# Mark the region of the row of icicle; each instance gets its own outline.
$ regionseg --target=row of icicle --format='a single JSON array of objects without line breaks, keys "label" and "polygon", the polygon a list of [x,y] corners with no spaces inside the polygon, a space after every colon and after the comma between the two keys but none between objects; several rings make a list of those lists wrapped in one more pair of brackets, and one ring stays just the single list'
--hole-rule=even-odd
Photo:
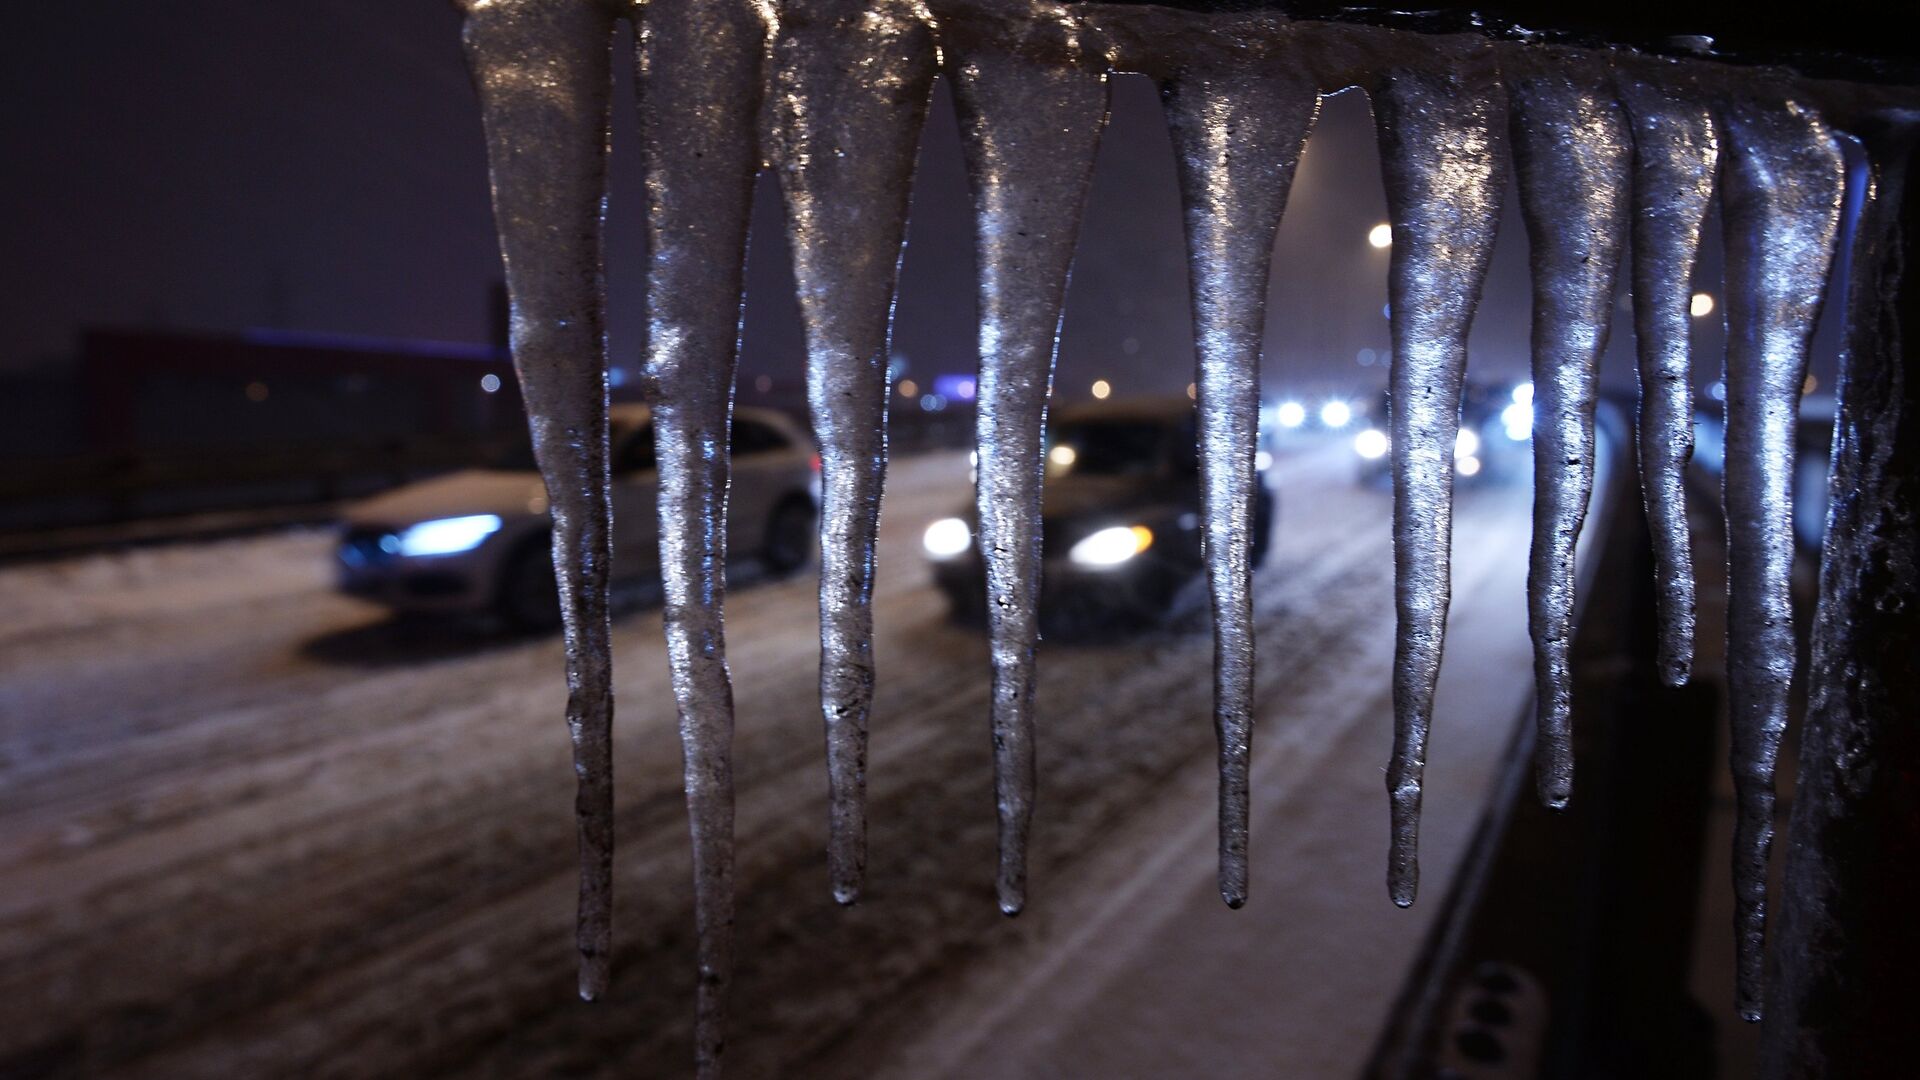
[{"label": "row of icicle", "polygon": [[[1022,910],[1034,785],[1034,702],[1044,413],[1068,273],[1115,71],[1147,47],[1173,136],[1190,250],[1205,545],[1214,616],[1222,897],[1235,908],[1245,901],[1254,650],[1249,558],[1260,353],[1271,253],[1293,172],[1329,81],[1284,19],[984,0],[929,9],[917,0],[792,0],[775,12],[748,0],[467,0],[466,46],[482,101],[512,312],[512,343],[551,504],[566,640],[582,863],[578,936],[582,996],[605,992],[610,954],[612,827],[607,387],[600,249],[615,18],[634,18],[650,261],[644,382],[655,408],[665,626],[681,729],[695,862],[699,968],[697,1054],[703,1075],[718,1071],[733,937],[732,706],[722,627],[729,422],[752,184],[769,162],[783,188],[808,350],[808,395],[822,459],[820,683],[830,786],[829,881],[840,903],[855,901],[864,875],[867,725],[873,688],[871,591],[885,461],[888,333],[919,136],[936,73],[953,84],[974,204],[979,275],[978,512],[987,577],[1001,910]],[[1788,589],[1793,423],[1811,334],[1832,257],[1843,190],[1842,157],[1822,117],[1783,92],[1763,99],[1710,89],[1693,65],[1349,28],[1376,114],[1391,227],[1392,445],[1397,615],[1388,892],[1400,906],[1414,901],[1422,767],[1448,607],[1452,468],[1469,329],[1494,245],[1511,157],[1532,250],[1535,507],[1528,613],[1536,653],[1538,793],[1556,808],[1571,797],[1570,679],[1575,547],[1594,477],[1595,375],[1629,234],[1642,393],[1639,458],[1659,577],[1660,671],[1672,685],[1687,679],[1693,644],[1693,586],[1682,487],[1692,441],[1687,297],[1704,220],[1717,188],[1727,237],[1727,503],[1740,1013],[1757,1018],[1774,766],[1794,660]],[[1159,22],[1129,36],[1128,17]]]}]

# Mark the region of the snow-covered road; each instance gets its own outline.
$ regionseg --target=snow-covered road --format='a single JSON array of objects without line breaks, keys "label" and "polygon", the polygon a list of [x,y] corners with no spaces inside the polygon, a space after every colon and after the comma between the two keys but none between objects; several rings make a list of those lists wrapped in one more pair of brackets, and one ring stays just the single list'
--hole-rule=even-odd
[{"label": "snow-covered road", "polygon": [[[677,1075],[691,1069],[692,925],[679,755],[657,609],[641,607],[616,623],[618,854],[615,981],[609,1000],[587,1007],[573,997],[574,842],[559,640],[498,640],[398,623],[327,590],[328,535],[306,531],[0,569],[0,1074],[170,1076]],[[738,708],[739,960],[728,1058],[733,1075],[1172,1075],[1206,1045],[1226,1067],[1252,1042],[1278,1075],[1325,1075],[1361,1058],[1448,878],[1528,687],[1522,596],[1528,499],[1524,487],[1464,491],[1457,514],[1455,613],[1430,762],[1422,905],[1394,910],[1384,892],[1392,605],[1387,494],[1353,485],[1350,453],[1331,446],[1281,459],[1279,544],[1257,581],[1262,724],[1256,737],[1253,901],[1233,914],[1212,897],[1210,641],[1202,596],[1160,630],[1117,640],[1045,642],[1040,663],[1040,791],[1029,914],[1010,922],[995,909],[986,648],[980,632],[948,623],[916,546],[925,524],[965,499],[965,456],[931,455],[896,462],[881,535],[869,884],[860,906],[841,910],[828,896],[813,580],[740,584],[728,596],[729,651]],[[1196,1009],[1238,1040],[1192,1031]]]}]

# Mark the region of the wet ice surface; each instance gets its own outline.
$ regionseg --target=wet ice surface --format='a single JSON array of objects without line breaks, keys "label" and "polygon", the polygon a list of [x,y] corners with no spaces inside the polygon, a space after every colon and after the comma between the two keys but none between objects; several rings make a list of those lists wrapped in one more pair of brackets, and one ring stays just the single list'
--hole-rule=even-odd
[{"label": "wet ice surface", "polygon": [[1791,495],[1797,416],[1813,325],[1824,296],[1844,188],[1844,169],[1839,149],[1819,116],[1799,103],[1739,103],[1721,110],[1728,159],[1723,173],[1729,336],[1726,360],[1727,452],[1724,476],[1728,545],[1728,681],[1732,766],[1737,805],[1733,859],[1739,956],[1737,1006],[1744,1018],[1757,1020],[1761,1012],[1767,869],[1773,835],[1775,762],[1785,725],[1796,654],[1790,588],[1794,544]]},{"label": "wet ice surface", "polygon": [[[1271,64],[1329,91],[1357,82],[1375,92],[1395,228],[1393,422],[1400,635],[1395,667],[1389,888],[1396,903],[1411,903],[1426,732],[1449,598],[1450,462],[1466,330],[1493,237],[1507,110],[1533,256],[1536,500],[1529,600],[1538,692],[1540,796],[1555,807],[1571,798],[1570,675],[1575,550],[1593,480],[1595,375],[1632,205],[1661,204],[1670,215],[1642,217],[1640,257],[1647,498],[1660,550],[1663,671],[1675,682],[1687,671],[1691,594],[1676,474],[1688,451],[1677,375],[1687,362],[1678,307],[1710,181],[1715,123],[1688,99],[1707,63],[1664,74],[1634,58],[1335,25],[1198,19],[1149,9],[959,0],[934,6],[943,60],[955,87],[975,205],[980,283],[979,522],[988,580],[999,907],[1022,909],[1033,807],[1041,430],[1067,272],[1114,69],[1151,71],[1168,84],[1188,203],[1242,215],[1248,237],[1270,236],[1287,178],[1205,161],[1231,129],[1254,157],[1287,163],[1310,108],[1306,85],[1250,78],[1245,49],[1276,48]],[[658,0],[639,19],[650,241],[648,379],[658,398],[668,632],[685,743],[701,942],[702,1066],[718,1062],[731,929],[731,707],[721,617],[725,443],[747,185],[758,156],[762,35],[781,40],[775,151],[786,182],[809,331],[810,389],[828,463],[820,685],[834,801],[829,857],[834,895],[851,900],[861,881],[865,739],[872,683],[867,596],[884,455],[882,350],[901,206],[926,78],[925,12],[903,3],[798,5],[787,31],[744,0]],[[548,0],[471,0],[469,43],[481,84],[515,319],[515,350],[555,511],[581,799],[583,993],[604,988],[611,836],[605,607],[605,404],[597,254],[609,8]],[[1794,656],[1784,600],[1791,414],[1835,230],[1839,160],[1822,120],[1788,88],[1713,76],[1729,179],[1729,473],[1735,771],[1741,782],[1742,1012],[1754,1013],[1773,760]],[[1245,898],[1244,766],[1250,739],[1251,634],[1244,583],[1251,361],[1248,299],[1264,280],[1268,247],[1209,233],[1212,211],[1190,212],[1208,512],[1208,570],[1216,605],[1216,716],[1221,758],[1221,890],[1231,905]]]},{"label": "wet ice surface", "polygon": [[985,562],[993,692],[990,717],[999,831],[998,902],[1003,913],[1016,914],[1026,905],[1027,845],[1034,804],[1034,695],[1040,573],[1042,435],[1069,268],[1108,106],[1108,74],[1097,44],[1075,21],[1064,17],[1027,27],[987,27],[980,35],[949,34],[947,57],[973,199],[980,284],[980,355],[977,451],[978,545]]},{"label": "wet ice surface", "polygon": [[612,13],[596,5],[546,3],[539,0],[474,0],[463,34],[486,125],[495,212],[511,304],[512,351],[551,508],[554,562],[567,644],[567,723],[574,749],[580,868],[578,911],[579,993],[590,1000],[606,991],[611,940],[613,831],[611,670],[608,577],[612,551],[601,229],[610,100]]},{"label": "wet ice surface", "polygon": [[1536,750],[1536,784],[1543,804],[1562,808],[1572,796],[1570,651],[1574,632],[1574,554],[1593,485],[1598,364],[1611,322],[1615,275],[1626,238],[1631,145],[1623,112],[1612,99],[1609,73],[1599,65],[1560,57],[1520,66],[1508,76],[1515,164],[1530,244],[1533,291],[1532,363],[1535,508],[1529,583],[1529,624],[1535,643],[1535,705],[1539,728]]},{"label": "wet ice surface", "polygon": [[1259,416],[1259,366],[1274,241],[1296,166],[1317,112],[1319,94],[1302,72],[1278,69],[1265,51],[1240,48],[1230,33],[1194,45],[1180,73],[1162,87],[1177,162],[1187,230],[1198,367],[1195,383],[1203,515],[1214,628],[1214,717],[1219,750],[1219,889],[1225,902],[1236,909],[1248,899],[1248,789],[1254,709],[1254,637],[1250,562]]},{"label": "wet ice surface", "polygon": [[642,378],[649,387],[658,467],[658,511],[664,623],[683,754],[683,780],[692,841],[698,969],[696,1059],[703,1074],[717,1073],[725,1044],[725,1019],[733,967],[734,867],[733,693],[723,628],[730,424],[749,213],[760,153],[757,108],[763,86],[763,19],[746,0],[650,0],[636,44],[636,72],[650,261],[646,288],[647,337]]},{"label": "wet ice surface", "polygon": [[1693,450],[1690,302],[1702,227],[1714,189],[1719,148],[1714,123],[1700,87],[1680,78],[1669,86],[1656,79],[1622,72],[1615,78],[1633,131],[1633,225],[1631,241],[1635,328],[1641,387],[1638,444],[1644,501],[1653,542],[1659,627],[1659,668],[1667,686],[1684,685],[1691,671],[1695,618],[1694,585],[1685,497],[1685,471]]},{"label": "wet ice surface", "polygon": [[1488,101],[1487,86],[1448,72],[1403,72],[1383,79],[1374,96],[1393,245],[1389,287],[1394,350],[1391,373],[1397,632],[1394,678],[1394,740],[1387,776],[1390,808],[1389,895],[1401,907],[1413,903],[1418,885],[1417,845],[1427,738],[1450,599],[1453,459],[1470,325],[1492,256],[1505,178],[1505,142],[1499,109]]},{"label": "wet ice surface", "polygon": [[858,898],[866,860],[865,795],[869,716],[874,686],[872,593],[877,533],[887,456],[888,338],[915,158],[937,61],[931,32],[916,5],[903,0],[868,4],[860,0],[819,0],[786,8],[775,49],[774,126],[779,174],[785,191],[798,294],[808,333],[807,397],[822,464],[820,567],[820,704],[825,724],[831,806],[828,851],[830,889],[841,904]]}]

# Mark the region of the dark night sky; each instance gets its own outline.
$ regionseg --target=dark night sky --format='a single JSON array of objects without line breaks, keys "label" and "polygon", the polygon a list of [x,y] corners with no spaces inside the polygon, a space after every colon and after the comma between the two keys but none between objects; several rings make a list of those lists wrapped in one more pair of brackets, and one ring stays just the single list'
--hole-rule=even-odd
[{"label": "dark night sky", "polygon": [[[82,325],[139,324],[226,330],[263,326],[349,334],[477,342],[488,337],[488,287],[498,276],[476,106],[458,45],[458,17],[444,0],[313,0],[295,5],[242,0],[181,0],[28,6],[10,13],[0,98],[9,162],[0,172],[0,199],[13,210],[0,250],[0,373],[67,355]],[[1139,77],[1119,78],[1069,299],[1059,367],[1061,390],[1074,397],[1103,375],[1125,392],[1178,392],[1191,377],[1191,335],[1173,163],[1153,88]],[[1361,349],[1385,350],[1385,255],[1364,242],[1385,211],[1366,100],[1352,92],[1329,100],[1300,170],[1277,250],[1265,372],[1272,391],[1350,392],[1384,384],[1384,366],[1358,364]],[[927,126],[895,337],[915,376],[973,369],[972,244],[952,104],[942,89]],[[776,193],[763,181],[755,217],[742,371],[797,386],[803,360]],[[617,109],[609,227],[610,335],[615,364],[633,365],[639,345],[640,236],[630,110]],[[1491,379],[1524,373],[1528,324],[1524,234],[1510,195],[1506,226],[1473,342],[1475,371]],[[1630,382],[1631,321],[1622,305],[1605,378]],[[1700,338],[1702,370],[1717,367],[1717,315]],[[1827,327],[1815,368],[1827,380],[1835,336]],[[1698,284],[1717,293],[1718,258],[1710,256]],[[633,100],[625,78],[615,102]]]}]

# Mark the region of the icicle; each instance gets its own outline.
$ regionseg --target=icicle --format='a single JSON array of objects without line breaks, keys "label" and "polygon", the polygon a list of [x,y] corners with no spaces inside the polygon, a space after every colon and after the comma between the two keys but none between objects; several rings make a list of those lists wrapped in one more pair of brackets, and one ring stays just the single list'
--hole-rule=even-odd
[{"label": "icicle", "polygon": [[1258,441],[1259,369],[1272,250],[1294,172],[1318,108],[1318,89],[1302,69],[1275,58],[1273,49],[1240,44],[1229,26],[1200,45],[1163,89],[1185,211],[1198,360],[1197,399],[1205,548],[1214,619],[1214,714],[1219,746],[1219,888],[1227,905],[1237,909],[1246,901],[1250,753],[1255,659],[1250,560],[1257,475],[1253,464]]},{"label": "icicle", "polygon": [[733,874],[732,694],[724,647],[723,612],[730,421],[747,228],[759,155],[757,114],[766,26],[748,0],[648,0],[637,40],[637,74],[651,260],[647,282],[647,380],[653,392],[664,618],[670,668],[679,714],[694,862],[698,966],[696,1057],[703,1076],[718,1073],[732,960]]},{"label": "icicle", "polygon": [[1564,807],[1571,795],[1573,765],[1570,724],[1572,615],[1575,598],[1574,555],[1593,483],[1597,364],[1610,326],[1617,269],[1628,223],[1630,133],[1621,109],[1612,101],[1604,70],[1593,62],[1560,56],[1524,60],[1508,75],[1514,149],[1523,215],[1530,239],[1533,297],[1534,522],[1528,591],[1529,627],[1534,641],[1537,715],[1536,782],[1541,800],[1549,807]]},{"label": "icicle", "polygon": [[934,71],[934,48],[924,9],[914,0],[806,0],[787,5],[775,49],[775,136],[800,302],[808,333],[808,395],[822,462],[823,510],[820,535],[821,705],[826,731],[830,797],[829,875],[834,898],[845,905],[859,896],[866,858],[865,799],[868,719],[873,689],[871,597],[876,536],[886,462],[888,331],[917,148]]},{"label": "icicle", "polygon": [[1748,1021],[1760,1019],[1767,869],[1773,833],[1773,774],[1796,660],[1789,584],[1792,564],[1791,479],[1795,466],[1796,419],[1810,340],[1830,269],[1844,187],[1843,160],[1823,121],[1795,101],[1772,105],[1745,100],[1725,105],[1719,115],[1726,148],[1722,178],[1729,339],[1726,362],[1726,446],[1724,492],[1728,542],[1728,656],[1732,767],[1737,803],[1734,864],[1738,957],[1737,1008]]},{"label": "icicle", "polygon": [[1505,178],[1506,152],[1497,95],[1490,84],[1464,71],[1450,75],[1407,71],[1385,76],[1373,95],[1391,226],[1390,310],[1393,347],[1391,433],[1394,475],[1394,538],[1398,626],[1394,688],[1395,734],[1388,779],[1392,832],[1388,884],[1393,902],[1404,907],[1414,902],[1418,881],[1417,844],[1426,744],[1449,604],[1453,459],[1469,331],[1496,240]]},{"label": "icicle", "polygon": [[986,565],[993,688],[992,727],[999,834],[998,900],[1005,914],[1018,914],[1025,902],[1027,838],[1034,792],[1033,708],[1041,554],[1042,439],[1052,364],[1074,243],[1108,106],[1106,61],[1075,18],[1061,6],[1047,5],[1044,17],[1021,23],[950,26],[945,41],[975,210],[980,289],[980,368],[977,430],[979,543]]},{"label": "icicle", "polygon": [[1694,582],[1685,499],[1685,473],[1693,451],[1691,359],[1691,283],[1704,221],[1713,189],[1719,149],[1710,110],[1673,88],[1623,73],[1616,80],[1633,132],[1633,293],[1640,380],[1638,449],[1643,495],[1652,538],[1659,624],[1658,669],[1667,686],[1682,686],[1690,675],[1695,625]]},{"label": "icicle", "polygon": [[483,108],[495,211],[511,302],[511,345],[551,510],[554,563],[565,630],[568,689],[567,719],[574,751],[581,874],[578,904],[579,994],[591,1001],[607,987],[611,944],[611,866],[613,850],[612,715],[608,573],[611,555],[606,364],[601,249],[613,18],[602,6],[524,0],[474,0],[465,21],[464,42]]}]

